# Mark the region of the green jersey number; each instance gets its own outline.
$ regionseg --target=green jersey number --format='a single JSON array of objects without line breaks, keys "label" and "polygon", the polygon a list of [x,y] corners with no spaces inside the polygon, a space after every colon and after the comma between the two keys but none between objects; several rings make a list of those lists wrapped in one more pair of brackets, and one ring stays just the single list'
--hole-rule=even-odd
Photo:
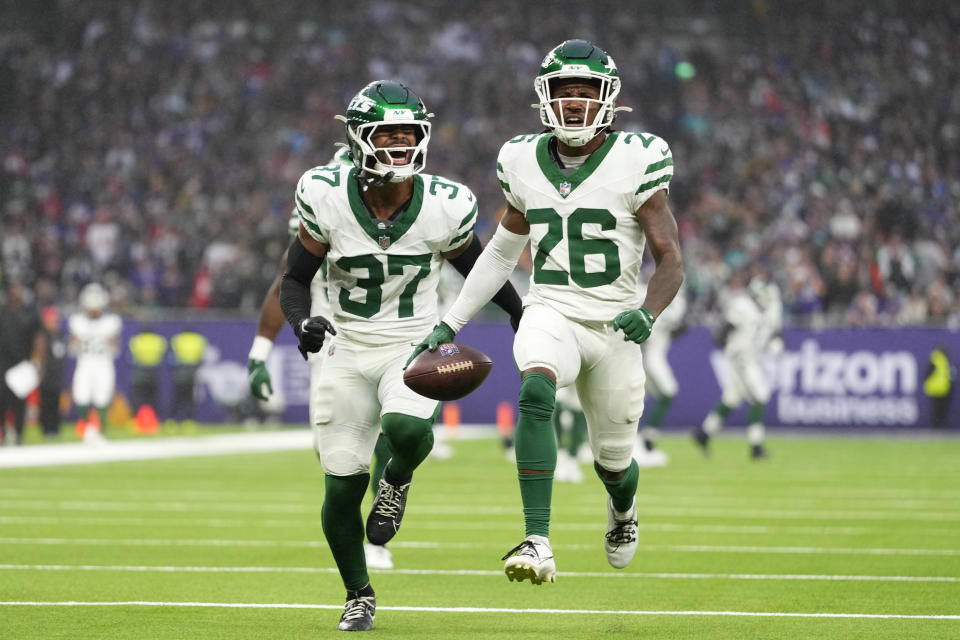
[{"label": "green jersey number", "polygon": [[[385,281],[385,274],[382,262],[372,254],[362,255],[341,257],[336,262],[337,266],[344,271],[351,272],[355,269],[366,269],[367,277],[357,277],[356,288],[365,290],[365,297],[363,302],[351,299],[349,289],[340,289],[339,301],[342,311],[364,318],[371,318],[381,310],[383,298],[382,286]],[[432,253],[419,255],[387,255],[387,274],[403,276],[405,266],[413,266],[419,268],[400,294],[398,304],[398,317],[404,318],[413,316],[414,307],[413,300],[420,282],[430,273]]]},{"label": "green jersey number", "polygon": [[[320,180],[326,183],[332,187],[337,187],[340,183],[340,165],[335,164],[319,167],[314,167],[311,171],[316,172],[311,174],[311,178],[314,180]],[[330,175],[322,175],[325,173]]]},{"label": "green jersey number", "polygon": [[[533,262],[535,284],[566,285],[571,278],[580,288],[590,288],[610,284],[620,276],[621,271],[618,247],[612,240],[605,238],[583,238],[583,228],[584,224],[597,224],[602,231],[612,231],[616,226],[616,219],[610,211],[604,209],[578,208],[568,217],[566,226],[568,239],[569,275],[561,269],[548,269],[545,264],[550,252],[563,240],[564,230],[563,218],[553,208],[529,209],[525,215],[530,224],[547,224],[547,233],[540,239]],[[601,255],[604,259],[605,269],[599,272],[587,272],[586,267],[586,255]]]}]

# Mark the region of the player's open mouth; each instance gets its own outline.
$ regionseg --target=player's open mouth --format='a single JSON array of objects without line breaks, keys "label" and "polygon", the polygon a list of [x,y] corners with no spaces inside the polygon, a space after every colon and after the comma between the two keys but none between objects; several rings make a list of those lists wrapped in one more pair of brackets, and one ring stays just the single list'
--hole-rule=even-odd
[{"label": "player's open mouth", "polygon": [[390,150],[387,152],[392,160],[393,164],[408,164],[409,151],[405,149],[402,150]]}]

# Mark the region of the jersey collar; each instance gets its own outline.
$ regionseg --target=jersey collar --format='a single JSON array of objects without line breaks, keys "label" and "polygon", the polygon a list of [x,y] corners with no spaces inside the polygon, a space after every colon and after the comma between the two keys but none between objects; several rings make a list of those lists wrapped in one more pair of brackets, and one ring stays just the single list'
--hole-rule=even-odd
[{"label": "jersey collar", "polygon": [[418,174],[413,175],[413,194],[407,210],[389,225],[382,229],[378,227],[377,221],[371,218],[360,196],[358,182],[355,175],[359,170],[355,167],[350,169],[347,182],[348,200],[353,214],[358,223],[368,236],[382,248],[386,248],[394,244],[412,225],[418,217],[422,207],[424,190],[422,177]]},{"label": "jersey collar", "polygon": [[550,154],[549,147],[550,141],[554,138],[553,134],[541,136],[537,143],[536,152],[537,161],[544,176],[554,187],[563,199],[567,197],[582,183],[589,178],[611,149],[618,136],[619,132],[611,131],[607,135],[602,145],[590,155],[586,162],[570,175],[564,175],[556,165]]}]

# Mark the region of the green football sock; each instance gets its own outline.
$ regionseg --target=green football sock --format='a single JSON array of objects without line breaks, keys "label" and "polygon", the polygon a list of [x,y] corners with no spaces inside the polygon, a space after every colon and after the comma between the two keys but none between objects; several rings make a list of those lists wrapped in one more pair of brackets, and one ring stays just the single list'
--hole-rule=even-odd
[{"label": "green football sock", "polygon": [[761,423],[763,422],[763,417],[765,405],[761,404],[751,404],[748,409],[748,414],[747,418],[748,424]]},{"label": "green football sock", "polygon": [[656,428],[660,427],[674,400],[674,396],[661,396],[656,401],[650,411],[647,423],[648,426]]},{"label": "green football sock", "polygon": [[325,495],[322,507],[322,528],[344,584],[347,590],[359,590],[370,583],[367,571],[363,544],[365,535],[360,507],[369,479],[369,474],[364,473],[356,476],[325,476]]},{"label": "green football sock", "polygon": [[108,407],[100,408],[99,406],[96,410],[100,421],[101,433],[105,434],[107,429],[107,423]]},{"label": "green football sock", "polygon": [[522,379],[519,400],[519,412],[515,433],[515,453],[527,535],[540,535],[545,537],[549,536],[550,505],[552,498],[553,473],[556,466],[557,444],[552,424],[552,418],[556,392],[556,385],[550,377],[542,373],[530,373]]},{"label": "green football sock", "polygon": [[598,476],[605,486],[607,491],[611,498],[614,508],[620,512],[624,512],[630,509],[638,486],[639,468],[636,460],[632,459],[630,464],[623,476],[618,480],[608,480],[601,474],[599,465],[595,462],[594,465]]},{"label": "green football sock", "polygon": [[370,476],[370,485],[371,491],[375,493],[378,487],[379,481],[382,476],[387,463],[391,456],[391,452],[388,439],[381,433],[376,443],[374,451],[374,462]]},{"label": "green football sock", "polygon": [[732,408],[727,406],[721,401],[716,405],[712,411],[717,414],[720,418],[722,420],[726,418],[732,410]]},{"label": "green football sock", "polygon": [[383,433],[387,438],[392,454],[384,470],[384,474],[392,484],[404,484],[410,481],[414,470],[425,459],[432,449],[434,444],[433,419],[423,419],[399,413],[390,413],[382,415],[381,424]]},{"label": "green football sock", "polygon": [[568,449],[569,454],[575,458],[582,443],[586,440],[587,434],[587,425],[585,416],[582,411],[573,411],[574,419],[574,423],[570,435]]}]

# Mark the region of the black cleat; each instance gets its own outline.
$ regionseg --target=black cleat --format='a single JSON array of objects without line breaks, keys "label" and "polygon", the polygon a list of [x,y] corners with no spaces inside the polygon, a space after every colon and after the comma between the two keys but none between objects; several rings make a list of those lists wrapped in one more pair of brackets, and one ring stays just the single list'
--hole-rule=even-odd
[{"label": "black cleat", "polygon": [[378,490],[366,523],[366,536],[369,542],[375,545],[384,545],[394,537],[400,527],[405,508],[405,505],[411,482],[401,485],[394,485],[382,477],[379,482]]},{"label": "black cleat", "polygon": [[750,456],[752,460],[757,460],[767,459],[771,456],[767,451],[762,444],[755,444],[751,446]]},{"label": "black cleat", "polygon": [[348,592],[347,599],[338,627],[339,631],[372,631],[375,614],[376,604],[375,595],[369,586],[364,589],[369,590],[369,595],[360,595],[361,592]]},{"label": "black cleat", "polygon": [[701,428],[696,428],[691,434],[691,436],[698,447],[707,458],[710,454],[709,446],[710,436]]}]

